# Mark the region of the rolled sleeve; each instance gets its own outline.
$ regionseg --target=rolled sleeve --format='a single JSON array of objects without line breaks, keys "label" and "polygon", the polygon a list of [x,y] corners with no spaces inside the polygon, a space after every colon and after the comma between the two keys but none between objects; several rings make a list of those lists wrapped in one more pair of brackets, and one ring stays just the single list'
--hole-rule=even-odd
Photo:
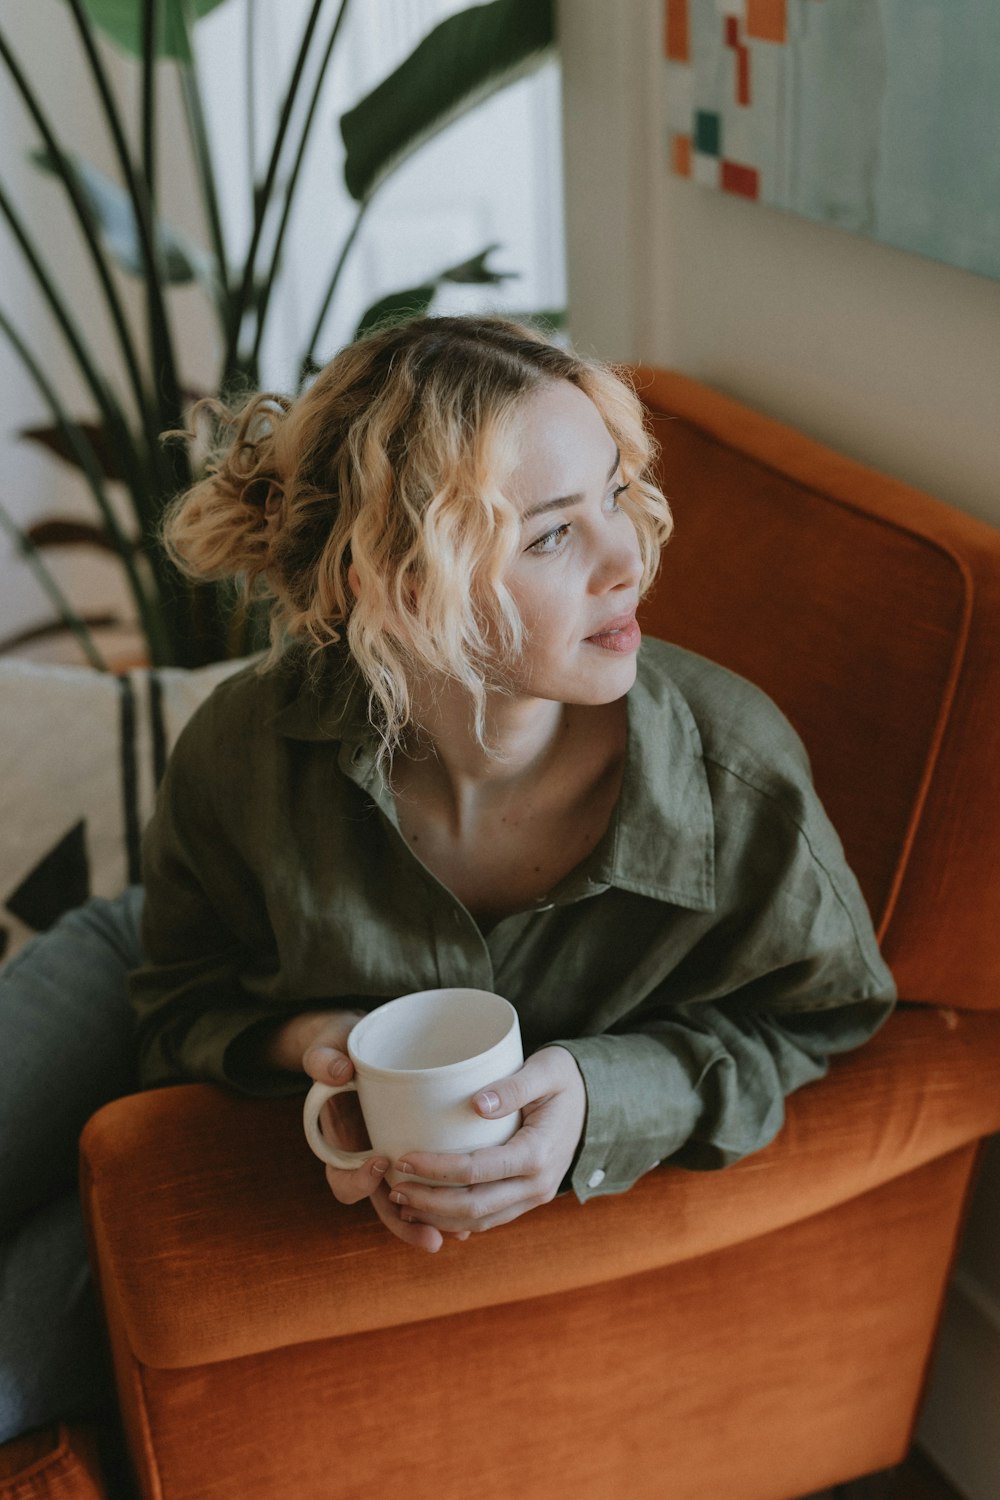
[{"label": "rolled sleeve", "polygon": [[578,1199],[626,1191],[644,1174],[664,1161],[692,1170],[722,1169],[772,1142],[785,1121],[784,1099],[793,1091],[826,1075],[830,1057],[862,1045],[883,1025],[894,1007],[890,993],[819,1010],[776,1016],[735,995],[726,1004],[691,1007],[691,1013],[659,1022],[650,1034],[606,1035],[559,1043],[577,1060],[587,1091],[587,1118],[570,1183]]},{"label": "rolled sleeve", "polygon": [[587,1118],[578,1154],[569,1182],[580,1203],[596,1195],[624,1192],[689,1138],[702,1111],[696,1080],[692,1078],[682,1062],[655,1039],[642,1036],[599,1036],[559,1042],[574,1058],[583,1077],[587,1094]]}]

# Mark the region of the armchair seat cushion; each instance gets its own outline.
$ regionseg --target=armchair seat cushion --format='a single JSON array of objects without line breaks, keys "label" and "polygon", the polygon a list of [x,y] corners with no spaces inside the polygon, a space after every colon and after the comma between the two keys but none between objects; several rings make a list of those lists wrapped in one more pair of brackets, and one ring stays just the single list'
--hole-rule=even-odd
[{"label": "armchair seat cushion", "polygon": [[834,1063],[829,1078],[791,1097],[784,1132],[767,1149],[721,1172],[691,1173],[665,1167],[652,1171],[627,1195],[594,1199],[583,1207],[569,1194],[512,1224],[426,1257],[390,1239],[366,1203],[349,1209],[335,1203],[302,1137],[299,1100],[246,1100],[208,1085],[189,1085],[121,1098],[94,1115],[83,1136],[84,1191],[96,1254],[114,1288],[124,1334],[135,1358],[153,1368],[180,1369],[562,1292],[660,1268],[747,1241],[824,1212],[1000,1128],[1000,1014],[903,1006],[868,1047]]}]

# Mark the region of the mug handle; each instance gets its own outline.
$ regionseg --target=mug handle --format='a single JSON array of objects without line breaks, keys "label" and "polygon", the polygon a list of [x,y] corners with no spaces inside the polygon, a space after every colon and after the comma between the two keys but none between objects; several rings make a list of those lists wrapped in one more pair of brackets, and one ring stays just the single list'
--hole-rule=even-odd
[{"label": "mug handle", "polygon": [[307,1141],[314,1154],[326,1163],[344,1170],[351,1170],[363,1164],[373,1156],[373,1151],[348,1152],[331,1145],[323,1136],[319,1127],[319,1116],[323,1106],[330,1098],[347,1091],[357,1091],[356,1079],[352,1079],[343,1085],[333,1086],[317,1082],[312,1085],[305,1099],[303,1123]]}]

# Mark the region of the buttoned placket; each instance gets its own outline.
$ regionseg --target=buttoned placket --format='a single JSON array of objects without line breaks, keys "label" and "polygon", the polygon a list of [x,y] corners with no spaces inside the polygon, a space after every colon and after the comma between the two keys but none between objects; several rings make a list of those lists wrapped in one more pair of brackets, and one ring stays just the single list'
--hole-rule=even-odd
[{"label": "buttoned placket", "polygon": [[495,987],[493,961],[486,939],[471,914],[454,893],[437,878],[406,840],[400,828],[394,798],[378,770],[373,750],[365,744],[358,744],[341,752],[341,768],[376,805],[390,838],[395,841],[399,854],[414,870],[428,898],[438,980],[441,987],[465,987],[493,991]]},{"label": "buttoned placket", "polygon": [[421,884],[428,893],[432,916],[431,925],[439,983],[443,987],[467,987],[495,991],[496,974],[532,916],[592,897],[607,889],[609,881],[593,872],[602,864],[606,840],[602,840],[582,867],[573,871],[547,896],[504,917],[486,935],[460,899],[431,871],[406,840],[400,828],[394,797],[377,767],[375,751],[368,743],[343,741],[338,758],[341,770],[372,800],[404,859],[416,870]]}]

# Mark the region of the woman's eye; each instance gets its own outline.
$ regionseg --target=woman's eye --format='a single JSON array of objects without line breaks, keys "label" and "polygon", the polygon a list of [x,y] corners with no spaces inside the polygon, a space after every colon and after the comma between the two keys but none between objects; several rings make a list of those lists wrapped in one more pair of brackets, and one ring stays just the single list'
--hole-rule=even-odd
[{"label": "woman's eye", "polygon": [[618,498],[630,488],[630,482],[626,482],[615,488],[608,497],[608,502],[607,507],[608,513],[612,513],[618,510]]},{"label": "woman's eye", "polygon": [[554,553],[559,550],[570,530],[570,523],[562,523],[538,539],[527,548],[529,552],[540,554]]}]

